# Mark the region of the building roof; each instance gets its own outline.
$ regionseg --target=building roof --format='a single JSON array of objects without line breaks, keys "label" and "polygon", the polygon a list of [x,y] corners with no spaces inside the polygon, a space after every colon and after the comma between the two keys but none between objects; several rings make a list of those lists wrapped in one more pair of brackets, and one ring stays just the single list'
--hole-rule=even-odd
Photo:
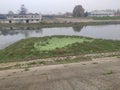
[{"label": "building roof", "polygon": [[6,14],[0,14],[0,19],[6,19]]},{"label": "building roof", "polygon": [[115,11],[111,10],[97,10],[90,12],[90,14],[115,14]]}]

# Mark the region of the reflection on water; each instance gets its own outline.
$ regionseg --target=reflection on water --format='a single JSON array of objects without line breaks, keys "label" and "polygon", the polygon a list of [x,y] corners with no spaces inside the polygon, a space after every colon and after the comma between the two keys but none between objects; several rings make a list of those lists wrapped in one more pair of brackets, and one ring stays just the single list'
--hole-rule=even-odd
[{"label": "reflection on water", "polygon": [[[9,27],[0,29],[0,49],[2,49],[13,43],[22,39],[33,37],[40,37],[38,36],[42,34],[42,29],[40,28],[35,28],[37,29],[33,28],[28,28],[30,27],[21,28],[23,27],[19,28],[15,28],[18,30],[14,30],[16,29],[12,27],[8,28]],[[10,30],[11,29],[13,30]]]},{"label": "reflection on water", "polygon": [[42,28],[38,27],[0,27],[0,30],[40,30]]},{"label": "reflection on water", "polygon": [[26,30],[24,27],[24,29],[10,30],[9,31],[7,27],[6,31],[5,29],[3,30],[4,29],[0,30],[0,35],[7,36],[7,35],[11,35],[12,37],[12,35],[23,34],[26,38],[28,36],[33,32],[38,33],[42,33],[42,29],[34,30],[33,29],[31,30],[27,28]]},{"label": "reflection on water", "polygon": [[13,43],[22,39],[33,37],[42,37],[46,36],[61,35],[67,35],[72,36],[70,35],[81,36],[85,36],[95,38],[109,39],[120,40],[120,24],[116,25],[103,25],[87,26],[83,26],[79,25],[81,26],[68,27],[52,28],[37,28],[31,27],[33,28],[29,27],[18,27],[20,28],[14,27],[0,27],[0,49],[4,48],[9,45]]},{"label": "reflection on water", "polygon": [[80,25],[81,26],[74,26],[72,27],[75,32],[80,32],[84,26]]},{"label": "reflection on water", "polygon": [[[20,34],[20,33],[26,36],[26,37],[30,35],[28,34],[31,34],[33,32],[38,33],[42,33],[42,28],[37,27],[39,28],[29,27],[0,27],[0,35],[5,35],[3,36],[10,35]],[[73,26],[72,28],[74,32],[80,32],[84,26],[80,25],[81,26]],[[59,27],[59,29],[60,29],[60,28]]]}]

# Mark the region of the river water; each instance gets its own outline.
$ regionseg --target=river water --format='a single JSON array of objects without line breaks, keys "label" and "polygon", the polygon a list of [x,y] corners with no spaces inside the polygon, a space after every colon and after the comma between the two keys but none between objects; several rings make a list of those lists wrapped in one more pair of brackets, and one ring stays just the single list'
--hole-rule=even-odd
[{"label": "river water", "polygon": [[115,24],[117,25],[93,25],[83,26],[71,27],[67,27],[51,28],[28,28],[30,27],[24,28],[12,28],[14,27],[6,28],[0,27],[0,49],[2,49],[8,46],[13,43],[22,39],[33,37],[43,37],[47,36],[60,35],[64,35],[73,36],[71,35],[79,36],[83,36],[102,39],[107,39],[120,40],[120,24]]}]

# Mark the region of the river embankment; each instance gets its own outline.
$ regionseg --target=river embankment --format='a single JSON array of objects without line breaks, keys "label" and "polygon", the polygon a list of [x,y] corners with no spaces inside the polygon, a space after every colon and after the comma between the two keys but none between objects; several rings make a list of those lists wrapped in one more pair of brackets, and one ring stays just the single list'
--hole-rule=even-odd
[{"label": "river embankment", "polygon": [[[81,55],[86,54],[96,53],[111,52],[115,52],[120,50],[120,41],[118,40],[109,40],[90,38],[78,36],[67,36],[61,35],[63,36],[51,36],[36,38],[30,38],[21,40],[13,44],[2,50],[0,50],[0,62],[10,62],[21,61],[25,61],[37,59],[46,58],[56,57],[67,56]],[[78,26],[81,25],[94,24],[92,25],[99,24],[109,24],[113,23],[115,24],[119,24],[120,22],[119,20],[102,20],[84,19],[80,19],[79,22],[72,20],[74,22],[54,23],[47,23],[46,25],[45,21],[43,24],[43,22],[39,24],[0,24],[1,25],[5,27],[13,27],[11,26],[20,27],[24,26],[39,27],[58,27],[69,26],[67,27],[74,25]],[[60,42],[64,42],[64,43],[61,44],[57,46],[57,44]],[[71,40],[73,41],[77,41],[75,42],[71,42]],[[52,48],[52,49],[49,48],[53,47]],[[65,20],[64,18],[63,20]],[[67,41],[65,42],[63,41]],[[67,42],[67,44],[65,43]]]},{"label": "river embankment", "polygon": [[91,61],[84,62],[80,62],[69,64],[51,65],[34,67],[25,69],[20,69],[6,70],[0,71],[0,89],[3,90],[44,90],[71,90],[75,89],[84,90],[119,90],[120,86],[120,79],[119,81],[120,75],[120,63],[119,58],[98,58],[100,59],[95,59]]},{"label": "river embankment", "polygon": [[76,36],[48,36],[48,37],[30,38],[21,40],[13,44],[2,50],[0,50],[0,63],[7,62],[25,61],[33,60],[38,59],[48,58],[57,57],[63,57],[72,56],[81,55],[97,53],[114,52],[120,51],[120,41],[118,40],[112,40],[96,39],[84,37]]},{"label": "river embankment", "polygon": [[77,26],[82,25],[97,25],[102,24],[100,25],[109,24],[120,24],[120,19],[116,20],[117,19],[113,20],[98,20],[100,19],[95,20],[90,18],[55,18],[48,20],[44,20],[40,23],[32,24],[34,23],[30,24],[32,23],[22,24],[23,23],[16,24],[12,24],[6,23],[8,24],[4,23],[6,24],[1,23],[0,26],[1,27],[11,27],[12,30],[14,27],[25,27],[34,28],[38,28],[53,27],[66,27],[75,26],[79,25]]}]

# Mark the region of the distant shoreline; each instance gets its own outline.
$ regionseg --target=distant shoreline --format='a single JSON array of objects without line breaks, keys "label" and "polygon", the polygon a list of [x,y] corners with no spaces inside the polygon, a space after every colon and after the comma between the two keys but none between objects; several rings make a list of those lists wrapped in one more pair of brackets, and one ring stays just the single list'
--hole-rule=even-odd
[{"label": "distant shoreline", "polygon": [[[82,19],[78,20],[76,19],[72,19],[72,21],[67,20],[69,21],[66,20],[66,23],[65,21],[59,21],[58,19],[58,22],[53,22],[49,23],[51,22],[48,23],[44,22],[40,23],[36,23],[30,24],[32,23],[28,24],[0,24],[0,27],[34,27],[35,29],[35,27],[39,28],[54,27],[66,27],[75,26],[84,25],[82,26],[87,25],[99,25],[114,24],[120,24],[120,20],[100,20],[86,19]],[[66,19],[62,18],[63,19],[65,20]]]}]

